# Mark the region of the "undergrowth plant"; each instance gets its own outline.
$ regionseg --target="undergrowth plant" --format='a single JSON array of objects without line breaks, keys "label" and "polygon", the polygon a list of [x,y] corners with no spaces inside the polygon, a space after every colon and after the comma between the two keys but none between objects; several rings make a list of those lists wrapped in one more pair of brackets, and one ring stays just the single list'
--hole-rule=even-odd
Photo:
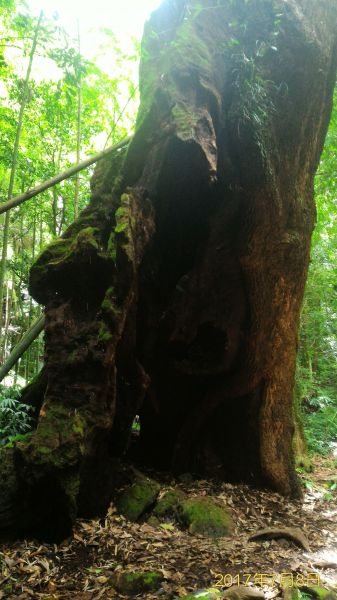
[{"label": "undergrowth plant", "polygon": [[[267,15],[269,23],[268,32],[264,31],[265,23],[261,24],[260,19],[260,6],[256,0],[232,0],[231,4],[237,8],[237,18],[228,24],[231,34],[227,40],[225,52],[231,56],[232,64],[232,75],[233,97],[228,117],[237,127],[237,135],[241,137],[241,132],[247,125],[251,127],[257,145],[264,161],[268,164],[268,134],[271,118],[275,110],[275,97],[281,93],[287,93],[287,89],[281,89],[269,78],[264,66],[265,62],[264,57],[269,54],[278,52],[278,37],[284,13],[279,13],[275,4],[271,1]],[[247,17],[247,4],[250,4],[249,17]]]},{"label": "undergrowth plant", "polygon": [[0,446],[4,445],[16,439],[20,439],[20,437],[28,432],[32,429],[33,423],[32,413],[34,408],[20,402],[18,398],[20,392],[18,387],[8,388],[4,386],[0,386]]},{"label": "undergrowth plant", "polygon": [[333,447],[333,443],[337,443],[337,407],[335,402],[328,395],[322,395],[317,397],[313,397],[308,400],[304,408],[303,415],[303,423],[309,452],[324,455],[330,454]]}]

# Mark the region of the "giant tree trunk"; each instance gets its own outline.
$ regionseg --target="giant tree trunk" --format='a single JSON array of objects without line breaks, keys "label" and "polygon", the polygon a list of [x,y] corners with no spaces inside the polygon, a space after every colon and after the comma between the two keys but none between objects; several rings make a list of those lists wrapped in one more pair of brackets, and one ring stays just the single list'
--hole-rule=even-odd
[{"label": "giant tree trunk", "polygon": [[3,525],[15,519],[20,529],[40,529],[43,535],[57,536],[48,524],[56,524],[62,537],[76,514],[89,516],[106,509],[114,479],[115,459],[123,457],[128,450],[132,420],[139,413],[142,433],[130,454],[142,463],[179,472],[187,471],[266,484],[284,494],[298,494],[292,454],[293,417],[292,396],[299,315],[309,259],[310,238],[315,219],[313,181],[329,119],[336,66],[335,0],[232,0],[164,1],[145,28],[141,69],[141,102],[136,132],[125,159],[122,154],[99,165],[94,175],[91,204],[65,234],[39,257],[31,272],[31,292],[46,308],[46,388],[37,428],[29,440],[3,452],[10,481],[0,496]]}]

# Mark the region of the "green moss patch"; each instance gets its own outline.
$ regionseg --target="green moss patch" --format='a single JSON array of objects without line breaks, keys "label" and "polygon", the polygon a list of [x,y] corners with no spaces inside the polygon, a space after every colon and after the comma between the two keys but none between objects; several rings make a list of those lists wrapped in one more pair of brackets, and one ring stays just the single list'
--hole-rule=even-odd
[{"label": "green moss patch", "polygon": [[40,269],[45,270],[50,266],[55,266],[65,262],[70,258],[73,252],[82,251],[86,248],[98,249],[98,243],[96,237],[99,233],[99,229],[96,227],[85,227],[72,237],[62,238],[53,241],[39,256],[33,266],[33,269]]},{"label": "green moss patch", "polygon": [[31,431],[24,434],[18,434],[16,435],[11,437],[11,440],[4,445],[3,448],[7,448],[24,447],[24,445],[30,442],[33,434],[33,432]]},{"label": "green moss patch", "polygon": [[[84,223],[79,221],[68,229],[67,236],[53,241],[39,256],[32,266],[30,273],[30,281],[29,285],[32,295],[41,303],[46,303],[47,299],[46,288],[52,285],[55,275],[61,272],[64,267],[68,268],[75,263],[78,264],[80,256],[80,262],[87,263],[89,259],[100,256],[100,229],[96,227],[87,226],[82,229]],[[60,282],[58,278],[55,284],[59,285]]]},{"label": "green moss patch", "polygon": [[138,475],[136,481],[120,495],[116,502],[117,507],[120,513],[130,520],[133,521],[137,521],[154,503],[160,491],[160,485],[155,481],[142,475]]},{"label": "green moss patch", "polygon": [[101,320],[98,336],[98,341],[101,342],[108,342],[111,340],[113,336],[110,330],[106,324],[102,321]]},{"label": "green moss patch", "polygon": [[230,535],[232,530],[232,520],[226,509],[220,506],[210,497],[198,497],[187,499],[185,494],[178,490],[169,490],[160,498],[153,510],[148,522],[151,526],[158,526],[163,522],[174,521],[183,529],[188,529],[190,533],[212,538],[218,538]]},{"label": "green moss patch", "polygon": [[114,586],[119,593],[129,595],[135,595],[156,590],[160,587],[163,577],[160,572],[152,571],[148,571],[136,573],[118,571],[113,575],[112,580]]},{"label": "green moss patch", "polygon": [[44,463],[51,465],[58,469],[66,468],[77,463],[80,457],[80,443],[84,440],[86,435],[87,425],[79,410],[75,411],[59,404],[48,403],[43,409],[43,413],[40,417],[37,429],[32,436],[31,441],[27,450],[27,454],[31,463],[40,465]]},{"label": "green moss patch", "polygon": [[99,234],[99,229],[95,227],[86,227],[79,232],[77,236],[74,244],[77,249],[85,247],[90,246],[95,249],[98,249],[98,243],[95,237],[95,235]]},{"label": "green moss patch", "polygon": [[200,498],[192,498],[182,503],[182,519],[185,525],[188,529],[190,533],[207,537],[218,538],[230,535],[232,528],[232,520],[226,509],[223,508],[216,504],[212,498],[208,497],[202,497]]},{"label": "green moss patch", "polygon": [[165,493],[160,499],[153,510],[152,515],[159,521],[163,520],[172,519],[179,522],[181,518],[182,507],[182,503],[185,499],[185,495],[181,491],[170,490]]},{"label": "green moss patch", "polygon": [[155,527],[160,527],[161,523],[159,519],[156,517],[152,515],[148,518],[147,522],[150,526]]},{"label": "green moss patch", "polygon": [[[116,292],[114,287],[110,286],[107,290],[101,305],[101,308],[105,318],[110,324],[114,325],[120,316],[121,312],[119,308],[117,308]],[[99,335],[105,335],[104,328],[104,323],[102,323],[100,329]],[[106,325],[106,331],[110,332]]]},{"label": "green moss patch", "polygon": [[337,600],[337,593],[333,592],[330,590],[326,588],[320,586],[316,586],[315,585],[311,586],[302,586],[299,588],[301,592],[304,592],[304,594],[308,595],[315,600],[325,600],[328,596],[328,600]]},{"label": "green moss patch", "polygon": [[305,600],[300,591],[297,587],[287,587],[283,589],[283,599],[286,600]]}]

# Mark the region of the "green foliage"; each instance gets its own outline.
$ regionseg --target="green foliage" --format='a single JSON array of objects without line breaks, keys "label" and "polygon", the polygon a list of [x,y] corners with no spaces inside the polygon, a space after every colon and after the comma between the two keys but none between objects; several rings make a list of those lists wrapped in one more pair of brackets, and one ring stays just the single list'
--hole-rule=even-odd
[{"label": "green foliage", "polygon": [[160,491],[160,485],[155,481],[142,475],[139,475],[131,486],[123,491],[116,501],[118,511],[131,521],[136,521],[151,507],[154,503]]},{"label": "green foliage", "polygon": [[19,441],[24,433],[25,434],[31,430],[33,425],[33,421],[32,416],[33,408],[25,404],[22,404],[18,399],[19,392],[18,388],[5,388],[4,386],[0,386],[0,445],[3,445],[13,441]]},{"label": "green foliage", "polygon": [[283,15],[277,12],[277,8],[272,1],[261,10],[261,4],[255,0],[231,0],[231,4],[235,7],[235,18],[228,24],[229,33],[224,50],[225,55],[229,56],[233,66],[231,72],[233,92],[229,116],[239,136],[244,128],[251,128],[256,143],[261,153],[262,158],[267,162],[268,130],[269,122],[275,110],[274,98],[280,91],[272,80],[267,77],[265,70],[265,56],[278,52],[277,40],[282,22]]},{"label": "green foliage", "polygon": [[[256,127],[262,127],[266,126],[274,110],[274,104],[272,98],[272,93],[275,89],[275,84],[271,81],[265,79],[254,56],[246,56],[245,52],[241,51],[236,55],[235,60],[236,66],[233,72],[234,76],[234,86],[237,91],[237,95],[233,104],[232,115],[238,119],[239,124],[250,123]],[[232,37],[230,41],[234,41]]]},{"label": "green foliage", "polygon": [[3,385],[0,384],[0,401],[4,399],[12,398],[13,399],[18,400],[18,399],[20,395],[20,386],[16,385],[11,387],[7,387]]},{"label": "green foliage", "polygon": [[[115,71],[112,78],[95,62],[79,55],[77,40],[72,40],[65,30],[54,20],[47,20],[44,16],[41,26],[26,99],[13,192],[14,196],[63,171],[76,161],[79,93],[81,87],[81,104],[80,153],[82,157],[98,152],[105,143],[113,144],[130,133],[137,102],[137,87],[132,79],[132,63],[139,59],[136,48],[129,56],[125,56],[116,37],[107,29],[101,32],[102,51],[112,57]],[[0,364],[5,359],[26,330],[39,314],[40,309],[30,297],[28,291],[29,269],[45,246],[60,236],[74,219],[75,207],[75,178],[66,180],[10,212],[10,232],[5,279],[4,334],[0,344]],[[22,67],[30,53],[36,20],[23,2],[0,0],[0,131],[0,203],[7,199],[20,104],[23,90]],[[9,383],[31,379],[41,367],[43,356],[43,343],[41,337],[36,340],[16,367]],[[81,172],[79,179],[78,210],[82,210],[89,202],[92,168]],[[0,231],[4,218],[0,217]]]},{"label": "green foliage", "polygon": [[137,414],[132,424],[132,432],[136,434],[139,434],[140,432],[140,422],[139,417]]},{"label": "green foliage", "polygon": [[303,416],[303,421],[309,452],[325,455],[330,454],[332,442],[337,442],[337,405],[332,398],[324,395],[319,397],[312,397],[309,401]]},{"label": "green foliage", "polygon": [[124,223],[120,223],[115,226],[115,233],[120,233],[124,231],[128,227],[128,223],[126,222],[122,222]]},{"label": "green foliage", "polygon": [[315,184],[317,211],[317,223],[312,240],[311,259],[302,311],[297,370],[297,383],[303,407],[303,422],[310,452],[329,454],[332,442],[337,441],[337,297],[336,293],[337,287],[337,190],[336,167],[337,143],[337,89],[334,108]]},{"label": "green foliage", "polygon": [[334,480],[326,483],[327,490],[325,494],[324,495],[323,499],[328,502],[335,502],[336,498],[337,482],[336,480]]}]

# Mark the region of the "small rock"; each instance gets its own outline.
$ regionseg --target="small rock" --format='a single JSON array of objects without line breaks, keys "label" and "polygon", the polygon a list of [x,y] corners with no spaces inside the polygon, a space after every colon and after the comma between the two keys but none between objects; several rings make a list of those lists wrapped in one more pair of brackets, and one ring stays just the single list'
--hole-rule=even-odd
[{"label": "small rock", "polygon": [[192,593],[179,599],[180,600],[218,600],[223,598],[223,594],[218,589],[214,588],[210,588],[206,589],[202,589]]},{"label": "small rock", "polygon": [[136,479],[133,484],[122,493],[116,501],[116,505],[119,512],[131,521],[137,521],[143,514],[143,513],[153,505],[160,491],[160,487],[159,483],[141,474],[137,474]]},{"label": "small rock", "polygon": [[182,509],[182,503],[185,499],[185,495],[180,491],[170,490],[165,493],[159,500],[152,513],[156,518],[160,520],[169,519],[173,519],[179,522]]},{"label": "small rock", "polygon": [[147,522],[150,526],[155,527],[159,527],[160,525],[160,520],[156,517],[152,515],[148,518]]},{"label": "small rock", "polygon": [[154,571],[148,571],[136,573],[117,571],[112,575],[112,583],[114,587],[119,593],[132,596],[142,593],[153,591],[158,589],[162,583],[163,577],[161,573]]},{"label": "small rock", "polygon": [[190,485],[192,484],[194,480],[192,474],[187,472],[178,476],[178,481],[185,485]]},{"label": "small rock", "polygon": [[226,590],[223,594],[223,599],[238,600],[251,600],[264,599],[264,594],[262,590],[255,588],[247,586],[242,585],[240,586],[232,586]]},{"label": "small rock", "polygon": [[228,511],[220,506],[210,497],[206,496],[199,498],[192,498],[182,503],[182,520],[187,527],[190,533],[207,537],[218,538],[230,535],[232,528],[232,521]]},{"label": "small rock", "polygon": [[294,587],[284,587],[283,590],[283,600],[303,600],[303,598],[299,589],[300,588]]}]

